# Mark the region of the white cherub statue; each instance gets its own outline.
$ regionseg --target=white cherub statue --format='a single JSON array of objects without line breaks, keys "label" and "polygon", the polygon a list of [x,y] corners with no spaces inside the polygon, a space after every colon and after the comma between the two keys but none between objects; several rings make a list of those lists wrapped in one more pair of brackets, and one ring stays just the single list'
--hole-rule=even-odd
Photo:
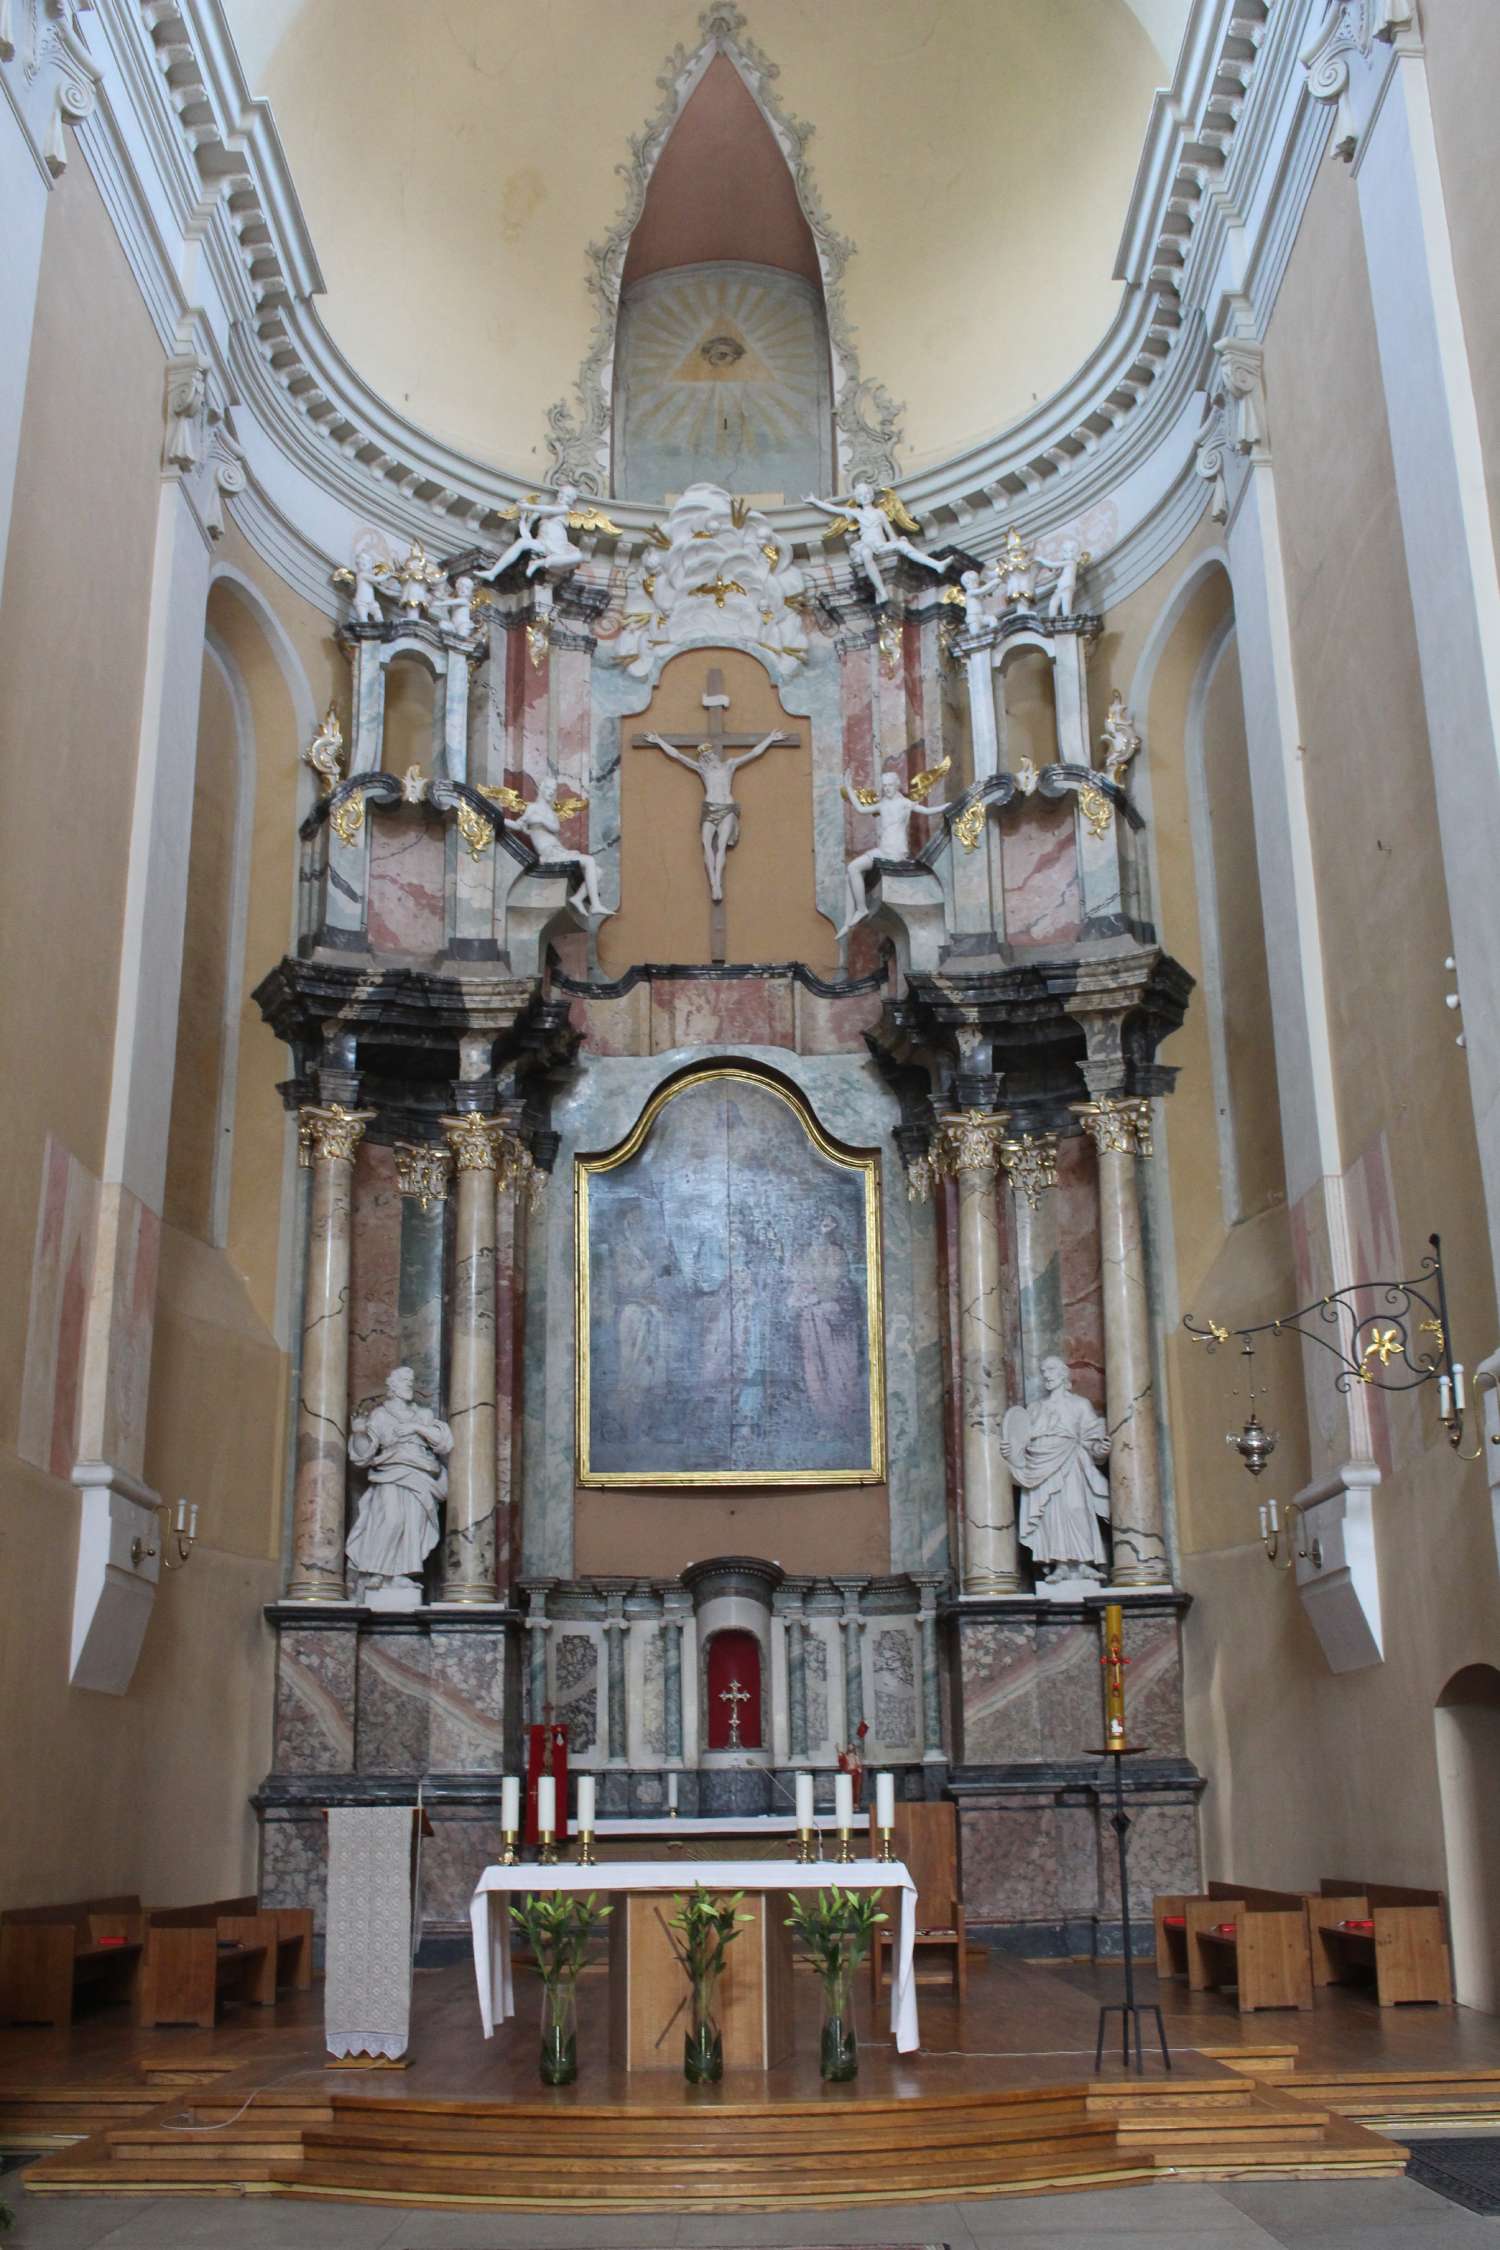
[{"label": "white cherub statue", "polygon": [[550,578],[573,570],[585,560],[583,550],[570,539],[569,530],[592,529],[618,534],[618,528],[600,510],[581,501],[579,490],[570,484],[558,485],[554,501],[543,501],[540,495],[531,495],[516,511],[519,519],[516,537],[494,564],[476,573],[480,578],[494,582],[522,555],[527,555],[526,576],[532,579],[544,570]]},{"label": "white cherub statue", "polygon": [[1130,713],[1125,705],[1122,692],[1117,689],[1113,691],[1100,741],[1104,749],[1103,765],[1107,778],[1118,786],[1122,785],[1125,772],[1141,747],[1141,738]]},{"label": "white cherub statue", "polygon": [[1051,589],[1047,613],[1052,620],[1065,619],[1076,614],[1079,576],[1091,560],[1090,554],[1085,550],[1071,552],[1058,563],[1047,567],[1056,573]]},{"label": "white cherub statue", "polygon": [[970,635],[981,634],[987,631],[994,622],[994,615],[989,602],[990,588],[981,572],[971,568],[962,573],[960,582],[965,616],[965,632]]},{"label": "white cherub statue", "polygon": [[848,914],[837,934],[842,939],[868,911],[864,880],[879,861],[904,861],[909,855],[909,819],[915,813],[929,818],[948,809],[947,801],[928,801],[931,787],[949,767],[951,759],[916,776],[904,794],[898,773],[888,768],[883,772],[879,789],[855,789],[846,775],[841,791],[854,810],[873,813],[877,823],[877,840],[874,846],[847,863]]},{"label": "white cherub statue", "polygon": [[454,578],[452,595],[446,596],[433,596],[428,605],[433,611],[441,614],[444,630],[457,637],[468,639],[474,632],[473,609],[475,582],[473,575],[464,573]]},{"label": "white cherub statue", "polygon": [[808,493],[806,502],[833,519],[824,539],[830,539],[842,532],[850,534],[850,555],[872,583],[878,601],[884,603],[889,597],[879,564],[888,564],[898,555],[941,576],[953,557],[933,558],[914,545],[912,535],[918,533],[921,526],[892,489],[877,493],[867,481],[856,482],[848,499],[821,500]]},{"label": "white cherub statue", "polygon": [[571,794],[566,783],[556,779],[541,786],[535,799],[529,802],[509,788],[486,791],[506,810],[511,827],[526,835],[542,864],[576,866],[581,880],[570,896],[570,903],[601,919],[609,916],[599,893],[599,864],[594,856],[565,845],[560,835],[560,822],[585,808],[587,800]]},{"label": "white cherub statue", "polygon": [[388,544],[379,532],[372,529],[362,532],[356,539],[350,564],[332,572],[332,583],[350,591],[352,621],[361,624],[381,624],[384,617],[379,593],[395,567]]}]

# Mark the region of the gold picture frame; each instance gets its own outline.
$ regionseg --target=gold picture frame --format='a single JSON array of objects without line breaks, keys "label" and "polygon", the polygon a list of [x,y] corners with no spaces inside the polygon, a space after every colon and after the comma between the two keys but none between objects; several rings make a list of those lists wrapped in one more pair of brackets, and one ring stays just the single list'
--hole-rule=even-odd
[{"label": "gold picture frame", "polygon": [[[683,1071],[654,1091],[628,1135],[613,1148],[574,1159],[575,1381],[575,1467],[578,1484],[593,1487],[759,1488],[876,1485],[887,1481],[887,1445],[884,1358],[882,1206],[879,1151],[855,1151],[827,1135],[801,1090],[772,1074],[743,1065],[706,1064]],[[712,1085],[740,1085],[771,1096],[793,1116],[815,1155],[859,1181],[858,1207],[863,1219],[863,1347],[868,1399],[868,1459],[832,1465],[781,1464],[751,1467],[599,1466],[593,1441],[593,1362],[591,1192],[597,1182],[642,1154],[668,1107],[683,1096]]]}]

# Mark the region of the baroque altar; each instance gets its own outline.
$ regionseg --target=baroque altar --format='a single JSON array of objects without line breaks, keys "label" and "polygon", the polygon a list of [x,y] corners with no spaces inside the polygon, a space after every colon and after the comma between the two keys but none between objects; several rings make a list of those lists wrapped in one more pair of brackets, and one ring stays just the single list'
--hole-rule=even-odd
[{"label": "baroque altar", "polygon": [[[500,1775],[517,1770],[524,1726],[551,1722],[608,1820],[786,1818],[802,1773],[827,1811],[841,1754],[894,1771],[901,1794],[957,1802],[968,1924],[1028,1953],[1119,1945],[1097,1744],[1102,1603],[1124,1598],[1141,1757],[1131,1772],[1137,1858],[1165,1888],[1196,1881],[1196,1774],[1184,1751],[1168,1458],[1158,1400],[1152,1120],[1175,1075],[1156,1052],[1185,1014],[1191,980],[1157,941],[1132,772],[1141,736],[1103,667],[1080,543],[1038,556],[1016,530],[988,564],[859,482],[825,504],[830,536],[795,547],[763,511],[710,484],[691,485],[636,553],[600,504],[565,486],[484,543],[438,557],[370,536],[341,573],[351,696],[308,747],[299,938],[256,995],[293,1061],[283,1092],[301,1147],[303,1290],[289,1584],[267,1615],[279,1647],[273,1765],[258,1795],[266,1897],[322,1907],[321,1806],[422,1797],[434,1823],[426,1880],[428,1937],[457,1936],[496,1839]],[[402,667],[420,672],[433,708],[427,758],[396,773],[386,714]]]}]

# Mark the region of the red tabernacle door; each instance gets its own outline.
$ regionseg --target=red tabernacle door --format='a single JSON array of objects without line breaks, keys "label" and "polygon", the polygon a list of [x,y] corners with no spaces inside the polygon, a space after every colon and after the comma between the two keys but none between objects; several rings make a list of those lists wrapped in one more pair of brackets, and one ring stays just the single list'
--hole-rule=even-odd
[{"label": "red tabernacle door", "polygon": [[762,1747],[762,1686],[760,1645],[754,1634],[744,1630],[730,1629],[719,1632],[710,1640],[707,1658],[707,1745],[710,1750]]}]

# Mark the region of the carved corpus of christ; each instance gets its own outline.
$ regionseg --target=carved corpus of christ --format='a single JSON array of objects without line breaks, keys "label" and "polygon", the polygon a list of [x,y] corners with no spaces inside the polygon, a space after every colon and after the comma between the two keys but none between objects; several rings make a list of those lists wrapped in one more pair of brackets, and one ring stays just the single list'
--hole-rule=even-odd
[{"label": "carved corpus of christ", "polygon": [[711,898],[716,905],[722,902],[726,855],[740,839],[740,810],[733,798],[733,777],[737,769],[760,757],[773,746],[799,748],[801,737],[774,729],[760,738],[725,732],[724,715],[730,702],[720,670],[712,668],[701,701],[708,713],[707,739],[649,733],[634,737],[635,747],[653,747],[700,778],[704,794],[700,818],[701,845]]}]

